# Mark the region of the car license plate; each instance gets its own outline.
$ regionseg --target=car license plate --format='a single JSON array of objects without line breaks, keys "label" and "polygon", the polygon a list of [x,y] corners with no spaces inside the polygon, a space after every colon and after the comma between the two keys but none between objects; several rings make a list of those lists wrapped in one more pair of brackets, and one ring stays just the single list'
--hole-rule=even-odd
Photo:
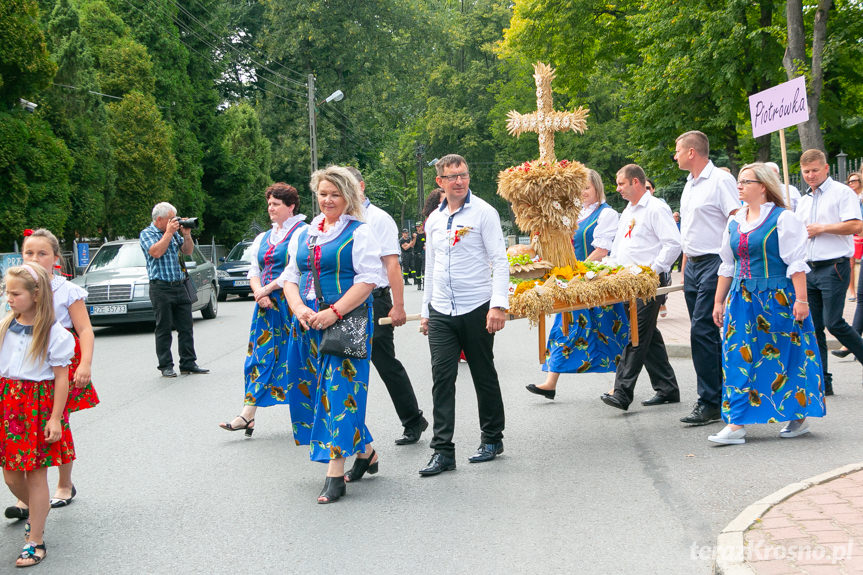
[{"label": "car license plate", "polygon": [[249,286],[251,281],[247,280],[237,280],[233,282],[233,286],[237,287],[244,286]]},{"label": "car license plate", "polygon": [[127,305],[123,304],[124,305],[96,305],[90,306],[90,315],[102,315],[123,314],[127,313]]}]

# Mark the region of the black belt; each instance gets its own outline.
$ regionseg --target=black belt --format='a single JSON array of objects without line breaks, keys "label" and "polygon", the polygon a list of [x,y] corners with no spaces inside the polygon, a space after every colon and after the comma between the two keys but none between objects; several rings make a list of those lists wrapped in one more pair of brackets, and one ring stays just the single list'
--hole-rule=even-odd
[{"label": "black belt", "polygon": [[687,261],[694,262],[698,262],[707,260],[715,257],[719,257],[718,254],[703,254],[705,255],[691,256],[687,255]]},{"label": "black belt", "polygon": [[184,284],[184,280],[174,281],[168,281],[155,279],[151,279],[149,282],[150,284],[175,287],[173,286],[180,286]]},{"label": "black belt", "polygon": [[383,297],[389,294],[390,290],[390,287],[386,286],[388,287],[381,287],[373,289],[372,293],[373,297]]},{"label": "black belt", "polygon": [[845,257],[840,257],[827,260],[809,261],[806,262],[809,267],[813,269],[818,268],[830,266],[847,262],[849,258]]}]

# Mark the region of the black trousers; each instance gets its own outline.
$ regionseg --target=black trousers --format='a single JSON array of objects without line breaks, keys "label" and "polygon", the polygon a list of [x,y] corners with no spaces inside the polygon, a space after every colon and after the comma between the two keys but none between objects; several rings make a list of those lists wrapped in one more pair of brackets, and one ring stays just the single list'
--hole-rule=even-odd
[{"label": "black trousers", "polygon": [[401,258],[401,265],[402,273],[405,284],[407,284],[407,279],[412,276],[413,270],[412,268],[413,264],[413,253],[409,251],[402,251]]},{"label": "black trousers", "polygon": [[[639,346],[634,348],[630,342],[624,349],[616,370],[614,396],[628,406],[633,400],[635,386],[642,367],[646,368],[653,388],[656,393],[663,395],[679,394],[679,389],[673,369],[670,364],[662,335],[656,326],[660,306],[665,303],[665,296],[660,296],[648,302],[638,299],[637,307]],[[626,304],[627,312],[630,304]]]},{"label": "black trousers", "polygon": [[413,254],[412,265],[412,276],[416,282],[414,283],[422,284],[424,276],[424,252],[416,252]]},{"label": "black trousers", "polygon": [[697,378],[697,391],[700,404],[710,407],[720,408],[722,394],[722,344],[719,327],[713,321],[713,310],[718,278],[717,273],[722,259],[716,255],[699,261],[687,260],[684,272],[684,294],[691,322],[690,335],[692,358]]},{"label": "black trousers", "polygon": [[504,409],[498,377],[494,364],[493,348],[494,336],[486,331],[486,317],[490,306],[488,302],[471,312],[457,316],[443,315],[429,306],[428,336],[432,363],[434,418],[434,435],[429,446],[437,452],[453,457],[456,449],[453,440],[455,421],[455,383],[457,376],[460,351],[463,350],[470,370],[477,397],[482,443],[496,443],[502,441],[505,422]]},{"label": "black trousers", "polygon": [[179,285],[174,286],[151,283],[149,287],[149,295],[155,314],[156,325],[155,329],[156,351],[158,359],[158,370],[173,367],[174,363],[171,350],[172,338],[172,329],[176,329],[178,333],[178,344],[180,359],[179,365],[181,370],[196,365],[196,356],[194,346],[191,304],[183,286]]},{"label": "black trousers", "polygon": [[378,320],[387,316],[393,306],[389,289],[375,289],[373,303],[374,325],[371,360],[381,379],[384,383],[390,396],[398,416],[404,427],[414,427],[419,425],[422,419],[422,412],[419,408],[416,396],[409,377],[401,362],[395,357],[394,342],[394,327],[390,325],[378,325]]},{"label": "black trousers", "polygon": [[823,368],[825,380],[825,388],[832,387],[832,375],[828,370],[828,358],[825,328],[841,343],[852,352],[859,361],[863,362],[863,342],[860,335],[846,321],[843,316],[846,294],[850,280],[850,261],[845,257],[843,261],[827,265],[811,264],[811,270],[807,277],[807,294]]}]

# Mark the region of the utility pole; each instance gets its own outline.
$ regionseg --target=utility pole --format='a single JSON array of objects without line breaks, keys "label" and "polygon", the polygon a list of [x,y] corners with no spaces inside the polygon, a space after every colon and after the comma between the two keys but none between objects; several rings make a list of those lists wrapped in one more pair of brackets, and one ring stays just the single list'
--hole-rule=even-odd
[{"label": "utility pole", "polygon": [[[316,116],[315,83],[315,79],[313,74],[308,74],[308,107],[309,119],[310,141],[311,170],[310,174],[318,170],[317,156]],[[314,212],[317,212],[316,207]]]},{"label": "utility pole", "polygon": [[417,170],[417,175],[418,217],[418,221],[423,221],[422,217],[425,200],[424,197],[423,160],[425,149],[425,145],[419,144],[416,148]]}]

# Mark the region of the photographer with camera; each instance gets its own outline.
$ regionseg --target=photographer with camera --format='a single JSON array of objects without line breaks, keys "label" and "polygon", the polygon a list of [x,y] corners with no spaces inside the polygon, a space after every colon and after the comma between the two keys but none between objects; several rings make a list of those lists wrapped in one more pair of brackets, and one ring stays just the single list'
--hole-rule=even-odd
[{"label": "photographer with camera", "polygon": [[202,374],[210,371],[197,366],[193,336],[191,299],[183,284],[187,275],[179,252],[188,255],[193,253],[194,245],[191,235],[191,229],[197,226],[197,218],[183,219],[177,218],[176,208],[168,202],[161,202],[154,207],[152,213],[152,223],[140,233],[140,244],[145,255],[149,280],[149,296],[153,306],[156,325],[155,329],[156,351],[159,363],[158,368],[163,377],[176,377],[171,349],[173,327],[178,331],[180,370],[182,374]]}]

